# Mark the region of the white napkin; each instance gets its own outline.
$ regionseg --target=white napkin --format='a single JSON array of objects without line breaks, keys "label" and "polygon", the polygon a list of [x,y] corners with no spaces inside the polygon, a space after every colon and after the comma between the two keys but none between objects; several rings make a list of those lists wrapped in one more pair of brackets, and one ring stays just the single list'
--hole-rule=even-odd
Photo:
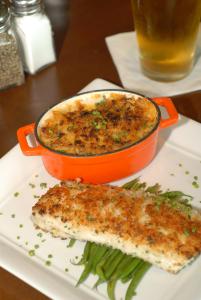
[{"label": "white napkin", "polygon": [[[144,76],[141,71],[140,66],[139,60],[138,49],[135,32],[128,32],[124,33],[120,33],[106,38],[106,43],[118,72],[122,83],[125,88],[138,92],[150,97],[157,96],[171,96],[179,94],[183,94],[189,92],[201,89],[201,57],[197,55],[197,60],[193,70],[187,77],[181,80],[169,83],[165,83],[152,80]],[[198,45],[198,49],[197,53],[200,53],[200,45]]]}]

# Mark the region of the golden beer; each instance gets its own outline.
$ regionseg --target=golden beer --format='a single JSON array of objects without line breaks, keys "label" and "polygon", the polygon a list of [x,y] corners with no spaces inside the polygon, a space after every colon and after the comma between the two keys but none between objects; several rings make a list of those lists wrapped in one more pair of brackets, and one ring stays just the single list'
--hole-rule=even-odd
[{"label": "golden beer", "polygon": [[156,80],[168,81],[181,79],[191,71],[194,61],[195,52],[201,14],[201,0],[131,0],[132,4],[135,26],[139,48],[141,65],[143,73],[149,77]]}]

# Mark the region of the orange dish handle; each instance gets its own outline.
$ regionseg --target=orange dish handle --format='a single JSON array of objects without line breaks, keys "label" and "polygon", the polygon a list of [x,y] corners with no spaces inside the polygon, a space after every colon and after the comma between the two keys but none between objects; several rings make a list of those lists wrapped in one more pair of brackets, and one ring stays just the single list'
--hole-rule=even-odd
[{"label": "orange dish handle", "polygon": [[33,135],[34,137],[34,130],[35,124],[33,123],[28,125],[27,125],[18,129],[17,132],[17,136],[22,152],[26,155],[32,156],[33,155],[41,155],[43,151],[43,149],[40,145],[33,147],[29,146],[28,142],[27,141],[27,136],[29,135]]},{"label": "orange dish handle", "polygon": [[171,99],[170,98],[162,97],[160,98],[153,98],[153,100],[157,105],[162,106],[167,110],[169,117],[166,119],[161,119],[160,124],[160,128],[165,128],[177,123],[178,119],[178,113]]}]

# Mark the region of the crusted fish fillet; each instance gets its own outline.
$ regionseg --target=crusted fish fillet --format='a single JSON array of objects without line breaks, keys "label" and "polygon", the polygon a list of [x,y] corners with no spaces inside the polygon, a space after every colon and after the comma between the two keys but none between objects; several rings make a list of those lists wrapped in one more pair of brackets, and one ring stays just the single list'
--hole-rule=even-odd
[{"label": "crusted fish fillet", "polygon": [[125,253],[141,258],[167,271],[175,273],[192,261],[201,252],[201,214],[199,210],[194,208],[190,208],[185,209],[185,205],[172,205],[167,201],[159,201],[149,193],[126,190],[122,188],[105,185],[98,185],[84,184],[73,182],[67,182],[49,189],[46,194],[42,196],[32,209],[32,220],[36,226],[50,233],[54,236],[62,238],[72,237],[79,240],[92,241],[119,249]]}]

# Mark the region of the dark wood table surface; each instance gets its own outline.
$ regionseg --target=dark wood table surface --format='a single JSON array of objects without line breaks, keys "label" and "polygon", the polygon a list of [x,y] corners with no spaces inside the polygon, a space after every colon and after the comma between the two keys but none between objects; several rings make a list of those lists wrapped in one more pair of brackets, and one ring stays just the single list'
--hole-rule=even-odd
[{"label": "dark wood table surface", "polygon": [[[17,128],[35,121],[45,109],[64,98],[72,95],[81,89],[95,78],[102,78],[116,84],[121,85],[120,80],[105,43],[105,37],[114,34],[133,30],[133,22],[130,4],[130,0],[55,0],[46,0],[46,10],[52,22],[53,29],[55,34],[55,41],[57,56],[57,63],[53,65],[33,76],[27,75],[25,84],[21,86],[0,91],[0,134],[1,138],[0,149],[0,158],[17,143],[16,134]],[[0,268],[0,300],[44,300],[48,298],[6,271]],[[180,113],[201,123],[201,91],[174,97],[172,98],[179,112]]]}]

